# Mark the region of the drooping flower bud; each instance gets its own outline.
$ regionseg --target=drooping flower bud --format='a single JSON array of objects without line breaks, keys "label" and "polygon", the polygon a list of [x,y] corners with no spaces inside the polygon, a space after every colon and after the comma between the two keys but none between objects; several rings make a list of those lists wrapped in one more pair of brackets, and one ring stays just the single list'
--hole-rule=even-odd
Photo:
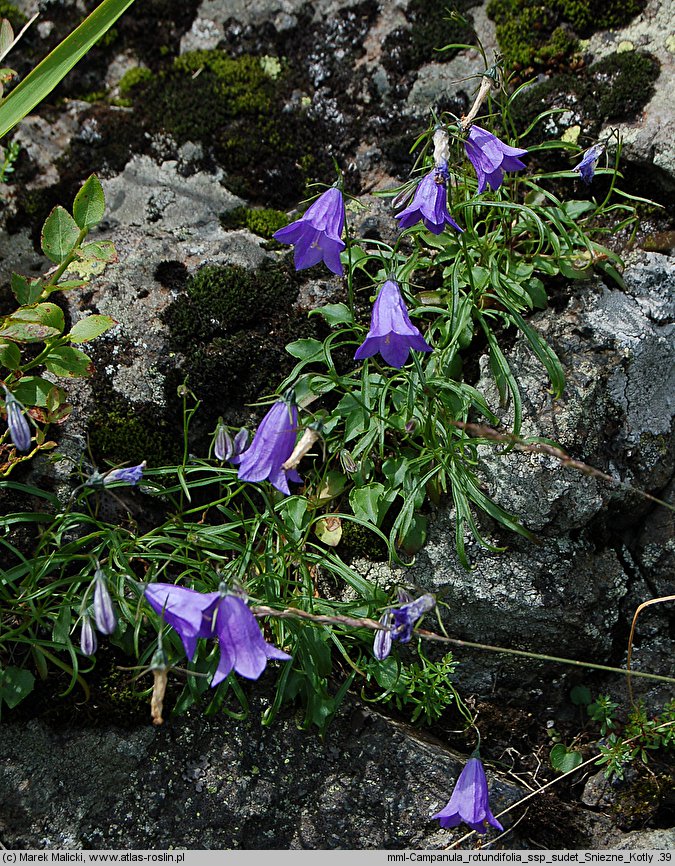
[{"label": "drooping flower bud", "polygon": [[82,621],[80,644],[81,651],[84,655],[91,656],[95,654],[98,645],[96,635],[90,618],[88,614],[84,614]]},{"label": "drooping flower bud", "polygon": [[231,438],[227,431],[222,419],[220,419],[217,430],[214,446],[214,454],[217,460],[223,462],[232,456],[233,447],[233,443]]},{"label": "drooping flower bud", "polygon": [[18,451],[26,451],[30,450],[31,444],[31,434],[29,425],[25,415],[25,408],[4,385],[5,393],[5,407],[7,415],[7,423],[11,439],[13,443]]},{"label": "drooping flower bud", "polygon": [[93,604],[94,612],[94,618],[96,626],[101,633],[108,635],[112,634],[115,630],[117,625],[117,618],[114,611],[104,572],[100,568],[96,568],[95,577],[94,600]]}]

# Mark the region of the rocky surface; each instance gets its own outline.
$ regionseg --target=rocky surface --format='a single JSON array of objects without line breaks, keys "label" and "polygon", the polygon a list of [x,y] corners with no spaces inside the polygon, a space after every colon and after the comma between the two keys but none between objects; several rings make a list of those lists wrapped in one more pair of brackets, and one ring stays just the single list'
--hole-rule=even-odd
[{"label": "rocky surface", "polygon": [[[403,584],[438,593],[452,637],[615,665],[624,664],[630,620],[639,603],[675,592],[673,513],[639,496],[634,487],[672,498],[675,286],[673,259],[640,251],[629,258],[625,291],[595,280],[569,291],[565,304],[533,316],[532,323],[555,345],[568,377],[564,397],[553,402],[540,367],[520,340],[509,351],[525,398],[524,436],[544,436],[616,479],[616,484],[565,469],[551,456],[483,449],[480,469],[487,490],[505,507],[519,514],[538,539],[536,545],[485,526],[486,535],[509,549],[494,554],[469,543],[470,573],[461,568],[454,548],[452,511],[437,512],[426,547],[407,570],[361,561],[361,572],[389,586]],[[439,742],[349,704],[322,743],[286,717],[269,729],[259,725],[264,698],[245,722],[189,716],[158,729],[51,729],[40,721],[5,727],[1,749],[0,840],[6,847],[60,848],[177,847],[216,848],[445,848],[452,837],[428,820],[445,803],[463,760]],[[70,318],[92,311],[110,314],[119,325],[97,343],[98,379],[72,389],[76,408],[59,447],[76,465],[85,451],[88,420],[102,381],[109,396],[127,401],[132,411],[167,409],[167,379],[177,361],[162,314],[185,288],[158,278],[158,265],[172,262],[192,275],[205,265],[236,265],[251,269],[283,257],[247,229],[225,229],[221,217],[245,201],[228,188],[229,177],[208,155],[209,141],[178,142],[153,132],[138,136],[143,149],[100,163],[108,209],[99,236],[113,239],[120,257],[84,296],[68,296]],[[410,143],[426,122],[431,106],[467,106],[481,62],[475,49],[444,62],[429,60],[402,75],[393,70],[384,43],[392,33],[412,27],[408,0],[384,4],[326,0],[309,5],[298,0],[203,0],[173,49],[177,54],[227,44],[234,51],[253,44],[266,53],[300,39],[309,48],[287,111],[307,103],[335,137],[316,146],[334,149],[364,191],[400,181]],[[543,753],[541,721],[569,711],[568,688],[580,680],[625,702],[624,683],[613,676],[570,675],[562,665],[458,649],[458,687],[478,701],[497,699],[505,714],[514,706],[513,735],[524,739],[530,711],[540,727],[519,745],[523,753]],[[543,795],[531,802],[528,818],[496,844],[516,848],[669,847],[675,842],[662,814],[659,828],[637,831],[634,816],[617,828],[616,797],[599,783],[586,789],[583,809]],[[675,155],[672,144],[672,36],[668,37],[668,3],[650,0],[644,13],[624,30],[593,35],[586,48],[592,61],[612,50],[648,49],[662,62],[655,95],[638,118],[622,124],[628,161],[657,168],[666,184],[675,182]],[[17,133],[32,169],[23,191],[66,193],[74,143],[94,160],[111,129],[132,119],[128,108],[108,105],[100,115],[82,100],[70,100],[63,111],[27,118]],[[669,674],[672,655],[672,619],[665,603],[641,613],[633,654],[635,668]],[[6,268],[37,270],[42,263],[25,230],[0,238],[0,255]],[[508,774],[510,742],[495,754],[494,812],[511,804],[525,793]],[[331,297],[339,282],[329,276],[310,277],[298,290],[301,310]],[[136,47],[114,52],[104,80],[115,89],[125,71],[147,60]],[[471,12],[490,56],[495,33],[482,5]],[[660,706],[670,690],[641,681],[635,688],[651,708]],[[383,224],[381,202],[360,219],[371,229]],[[496,407],[498,399],[483,360],[481,385]],[[517,809],[503,821],[508,830],[519,815]],[[44,26],[38,33],[47,45],[51,30]]]},{"label": "rocky surface", "polygon": [[[476,834],[441,830],[429,817],[444,806],[464,759],[435,740],[348,702],[324,742],[298,729],[288,716],[265,728],[258,718],[265,706],[255,703],[251,717],[244,722],[193,714],[157,728],[134,730],[53,730],[36,720],[22,730],[6,726],[0,752],[0,839],[5,847],[23,849],[85,848],[309,849],[446,849],[452,842],[472,849]],[[549,820],[554,808],[565,813],[566,807],[549,796],[528,803],[533,820],[517,823],[522,808],[511,809],[500,818],[507,830],[498,847],[613,847],[620,837],[608,817],[583,809],[576,817],[573,831]],[[524,797],[528,791],[507,777],[489,773],[493,812],[497,815]]]}]

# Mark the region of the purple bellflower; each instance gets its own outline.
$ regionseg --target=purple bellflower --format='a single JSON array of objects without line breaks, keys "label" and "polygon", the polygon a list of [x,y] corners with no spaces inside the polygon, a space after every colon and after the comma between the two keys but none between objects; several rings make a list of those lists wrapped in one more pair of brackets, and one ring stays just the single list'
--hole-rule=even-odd
[{"label": "purple bellflower", "polygon": [[482,764],[479,758],[473,756],[466,764],[457,781],[450,800],[444,809],[431,817],[439,819],[441,828],[453,828],[463,822],[475,831],[482,834],[486,832],[486,823],[498,830],[503,831],[503,827],[490,811],[486,775]]},{"label": "purple bellflower", "polygon": [[418,184],[410,204],[394,217],[399,221],[399,227],[404,230],[422,220],[427,230],[435,234],[440,234],[448,224],[461,233],[463,230],[451,217],[447,208],[447,181],[448,177],[447,164],[443,162],[430,171]]},{"label": "purple bellflower", "polygon": [[31,444],[31,434],[29,424],[25,416],[25,408],[4,385],[5,393],[5,406],[7,417],[7,423],[11,440],[18,451],[26,451],[30,450]]},{"label": "purple bellflower", "polygon": [[598,160],[604,151],[604,145],[600,144],[596,144],[587,150],[579,164],[571,170],[579,172],[582,179],[586,184],[590,184],[593,179]]},{"label": "purple bellflower", "polygon": [[503,143],[500,139],[481,127],[474,125],[469,130],[468,138],[465,143],[465,151],[476,172],[478,181],[478,194],[482,193],[488,184],[494,192],[500,187],[503,181],[503,175],[505,171],[519,171],[527,166],[518,158],[526,154],[526,150],[509,146]]},{"label": "purple bellflower", "polygon": [[268,479],[273,486],[286,495],[290,494],[288,480],[301,483],[302,479],[295,469],[284,469],[283,465],[290,457],[294,449],[298,425],[298,411],[295,405],[279,400],[271,408],[263,418],[248,449],[238,456],[230,459],[235,464],[239,466],[238,476],[241,481],[257,482]]},{"label": "purple bellflower", "polygon": [[373,306],[370,329],[364,341],[357,350],[354,357],[359,360],[372,356],[379,352],[387,364],[400,369],[407,362],[410,349],[426,352],[432,351],[420,332],[411,322],[397,282],[393,280],[387,280],[381,288]]},{"label": "purple bellflower", "polygon": [[117,618],[114,611],[111,598],[104,573],[100,568],[96,568],[94,583],[94,598],[93,603],[94,619],[97,628],[102,634],[109,635],[115,631],[117,624]]},{"label": "purple bellflower", "polygon": [[334,186],[322,194],[307,210],[301,218],[275,232],[273,236],[278,242],[295,245],[294,260],[296,270],[301,270],[312,266],[322,261],[334,273],[341,276],[344,270],[339,256],[345,245],[341,238],[345,220],[345,209],[341,191]]},{"label": "purple bellflower", "polygon": [[190,589],[169,584],[151,584],[145,588],[145,596],[154,610],[166,620],[178,633],[183,643],[188,659],[193,659],[198,638],[217,638],[220,649],[220,660],[211,684],[212,688],[224,680],[232,670],[248,679],[258,679],[264,670],[269,659],[290,660],[292,657],[265,641],[257,621],[244,601],[233,595],[225,595],[220,591],[206,594]]},{"label": "purple bellflower", "polygon": [[111,470],[104,475],[102,479],[103,486],[107,486],[114,482],[124,482],[135,486],[142,478],[144,470],[146,466],[146,461],[143,461],[141,464],[130,467],[119,468]]},{"label": "purple bellflower", "polygon": [[375,657],[379,660],[386,658],[391,650],[393,640],[405,643],[410,641],[415,623],[426,613],[435,607],[436,599],[433,594],[425,594],[397,608],[392,608],[385,612],[379,621],[381,625],[388,626],[387,630],[380,630],[376,632],[373,650]]}]

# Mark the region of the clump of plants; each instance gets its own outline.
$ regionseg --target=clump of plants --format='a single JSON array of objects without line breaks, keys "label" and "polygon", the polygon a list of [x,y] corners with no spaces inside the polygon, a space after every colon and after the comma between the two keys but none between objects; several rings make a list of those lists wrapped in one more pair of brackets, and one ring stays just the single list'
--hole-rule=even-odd
[{"label": "clump of plants", "polygon": [[[454,504],[456,549],[461,563],[470,568],[466,537],[495,550],[480,528],[478,513],[527,538],[528,528],[489,497],[479,479],[480,448],[496,443],[538,448],[571,462],[551,445],[521,439],[522,396],[504,344],[504,334],[518,332],[536,359],[555,399],[565,390],[564,367],[528,317],[548,304],[547,283],[552,276],[581,281],[596,273],[621,286],[621,259],[602,243],[609,222],[615,231],[635,226],[634,198],[616,193],[621,145],[604,138],[583,150],[572,142],[553,139],[532,143],[534,129],[548,113],[519,131],[512,118],[525,89],[502,90],[497,66],[479,71],[480,86],[471,109],[461,118],[447,112],[436,115],[415,141],[416,169],[398,188],[387,192],[399,228],[393,243],[355,236],[342,177],[319,194],[297,220],[274,229],[273,239],[292,248],[295,272],[320,266],[342,281],[343,299],[312,311],[327,336],[298,336],[284,346],[292,368],[277,380],[252,429],[216,423],[208,448],[194,448],[193,430],[203,410],[188,383],[180,386],[182,434],[174,459],[152,466],[146,453],[110,470],[75,467],[73,491],[66,499],[27,483],[3,481],[40,505],[8,514],[0,543],[7,566],[0,587],[0,702],[13,709],[54,668],[70,677],[68,689],[88,690],[86,678],[104,641],[130,655],[153,676],[148,695],[153,724],[163,724],[165,694],[178,666],[187,668],[173,712],[198,704],[208,712],[249,710],[243,680],[256,680],[272,668],[277,676],[262,723],[270,724],[284,704],[299,703],[303,725],[325,731],[349,688],[360,688],[368,698],[432,723],[452,706],[475,746],[446,807],[434,815],[444,829],[464,823],[479,834],[504,827],[490,807],[476,719],[456,686],[462,672],[450,652],[434,662],[421,650],[422,640],[461,645],[444,632],[441,600],[431,593],[387,588],[367,579],[338,554],[342,541],[371,535],[393,563],[408,564],[425,543],[429,509],[443,500]],[[12,289],[19,307],[0,322],[0,359],[6,427],[1,439],[5,476],[40,449],[55,448],[46,431],[68,416],[67,389],[52,381],[90,373],[90,358],[77,346],[95,339],[115,324],[104,316],[89,316],[71,325],[49,297],[53,291],[79,288],[116,257],[110,242],[85,243],[87,234],[104,216],[101,183],[92,175],[67,210],[56,207],[43,226],[42,249],[55,267],[38,279],[12,275]],[[237,268],[204,268],[186,281],[185,292],[166,314],[176,348],[213,352],[218,342],[241,336],[262,307],[279,307],[297,290],[297,276],[272,263],[254,275]],[[168,74],[176,101],[162,103],[177,136],[214,119],[183,85],[197,81],[236,127],[239,116],[255,116],[259,133],[275,130],[268,111],[275,90],[267,69],[206,52],[181,57]],[[478,344],[485,351],[498,395],[496,406],[464,374],[466,360]],[[112,433],[143,441],[143,424],[115,409]],[[130,503],[126,520],[105,518],[112,500],[124,511],[134,491],[155,506],[139,517]],[[29,557],[16,545],[12,531],[39,526]],[[537,173],[528,168],[542,150],[557,155],[557,170]],[[137,84],[151,101],[169,92],[144,75]],[[591,194],[599,175],[610,189],[599,201]],[[182,284],[184,274],[167,262],[161,272]],[[651,720],[635,716],[645,747]],[[512,429],[501,428],[501,409],[511,408]],[[615,743],[599,759],[617,765]],[[417,661],[401,651],[418,648]]]}]

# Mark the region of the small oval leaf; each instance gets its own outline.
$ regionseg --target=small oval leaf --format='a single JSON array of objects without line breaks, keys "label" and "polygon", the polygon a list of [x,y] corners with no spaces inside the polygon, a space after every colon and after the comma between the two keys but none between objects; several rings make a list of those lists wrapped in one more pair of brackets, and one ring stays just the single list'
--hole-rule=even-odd
[{"label": "small oval leaf", "polygon": [[90,229],[99,223],[103,217],[105,208],[105,200],[101,183],[96,175],[92,174],[85,182],[75,197],[73,205],[73,213],[75,221],[80,229]]},{"label": "small oval leaf", "polygon": [[76,245],[80,232],[76,222],[73,218],[64,208],[59,205],[52,210],[44,223],[41,236],[42,250],[49,259],[57,264],[63,262]]}]

